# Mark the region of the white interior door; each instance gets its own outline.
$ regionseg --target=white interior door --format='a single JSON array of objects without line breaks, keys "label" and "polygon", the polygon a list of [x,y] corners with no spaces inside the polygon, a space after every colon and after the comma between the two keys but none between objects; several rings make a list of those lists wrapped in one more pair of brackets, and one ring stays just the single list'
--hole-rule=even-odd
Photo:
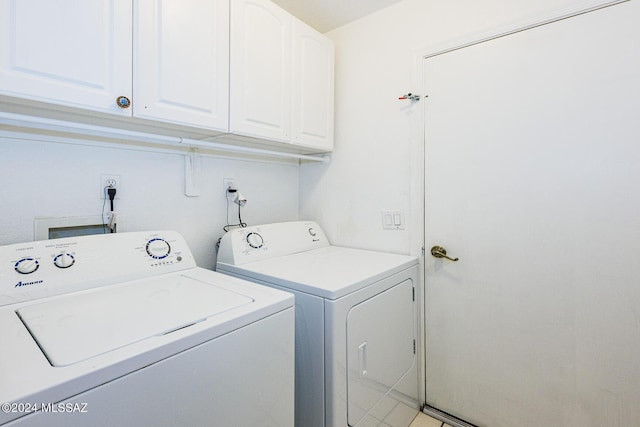
[{"label": "white interior door", "polygon": [[[630,1],[434,57],[425,59],[426,109],[426,403],[477,425],[494,427],[585,426],[640,426],[640,105],[640,1]],[[458,262],[428,256],[433,245],[443,245]]]}]

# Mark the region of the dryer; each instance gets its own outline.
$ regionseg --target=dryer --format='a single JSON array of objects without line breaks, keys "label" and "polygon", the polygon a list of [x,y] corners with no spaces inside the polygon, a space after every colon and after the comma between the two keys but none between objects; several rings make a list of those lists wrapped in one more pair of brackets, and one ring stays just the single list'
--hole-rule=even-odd
[{"label": "dryer", "polygon": [[2,351],[0,355],[0,426],[89,426],[93,425],[148,426],[294,426],[294,312],[293,295],[198,267],[182,236],[170,231],[111,234],[31,242],[0,247],[0,329],[2,333]]},{"label": "dryer", "polygon": [[221,241],[217,261],[217,271],[295,294],[296,338],[296,389],[295,424],[299,427],[393,426],[407,427],[419,410],[416,339],[417,323],[416,290],[418,283],[418,261],[416,257],[335,246],[331,246],[319,224],[309,221],[296,221],[235,229],[224,235]]}]

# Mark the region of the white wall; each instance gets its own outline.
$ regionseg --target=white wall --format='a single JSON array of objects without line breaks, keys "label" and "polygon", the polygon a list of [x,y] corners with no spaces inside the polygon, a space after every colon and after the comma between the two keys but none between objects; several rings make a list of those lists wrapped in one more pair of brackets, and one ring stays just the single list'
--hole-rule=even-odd
[{"label": "white wall", "polygon": [[[173,229],[184,235],[200,266],[212,269],[215,264],[215,242],[224,233],[222,228],[226,223],[226,200],[223,190],[223,178],[232,177],[248,200],[241,217],[248,225],[298,219],[298,179],[299,169],[297,163],[247,161],[202,157],[202,195],[198,197],[185,197],[184,155],[149,152],[24,140],[0,138],[0,198],[2,209],[0,220],[0,245],[34,240],[34,218],[100,215],[103,203],[100,197],[100,174],[121,175],[121,187],[114,209],[126,216],[127,231]],[[237,223],[237,210],[233,208],[231,220]]]},{"label": "white wall", "polygon": [[[379,12],[328,33],[336,45],[336,98],[335,151],[330,165],[310,164],[301,167],[301,218],[317,220],[325,229],[330,240],[337,244],[396,252],[419,254],[421,239],[421,199],[422,111],[424,101],[414,104],[396,99],[403,93],[420,91],[420,56],[437,46],[510,25],[589,1],[553,0],[462,0],[452,1],[430,0],[405,0]],[[403,231],[383,230],[380,211],[398,208],[404,212],[408,227]]]}]

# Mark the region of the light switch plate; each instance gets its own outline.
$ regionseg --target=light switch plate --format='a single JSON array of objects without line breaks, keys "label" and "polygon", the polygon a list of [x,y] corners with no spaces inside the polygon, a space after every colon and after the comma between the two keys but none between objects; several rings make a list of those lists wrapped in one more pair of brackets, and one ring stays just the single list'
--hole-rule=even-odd
[{"label": "light switch plate", "polygon": [[396,230],[403,230],[405,226],[405,221],[403,212],[400,210],[385,210],[381,212],[383,229]]}]

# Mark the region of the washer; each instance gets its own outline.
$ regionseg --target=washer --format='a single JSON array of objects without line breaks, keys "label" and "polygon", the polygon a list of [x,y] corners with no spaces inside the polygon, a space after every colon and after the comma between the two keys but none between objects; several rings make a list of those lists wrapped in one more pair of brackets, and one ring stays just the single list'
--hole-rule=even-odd
[{"label": "washer", "polygon": [[315,222],[299,221],[235,229],[223,236],[218,253],[217,271],[293,293],[296,301],[296,427],[386,426],[407,427],[418,412],[418,381],[416,347],[417,313],[415,298],[418,276],[418,260],[414,257],[334,246],[330,245],[322,229]]},{"label": "washer", "polygon": [[174,231],[108,234],[31,242],[0,247],[0,329],[2,333],[2,351],[0,355],[0,426],[86,426],[91,425],[152,426],[294,426],[294,300],[291,294],[227,276],[197,267],[184,239]]}]

